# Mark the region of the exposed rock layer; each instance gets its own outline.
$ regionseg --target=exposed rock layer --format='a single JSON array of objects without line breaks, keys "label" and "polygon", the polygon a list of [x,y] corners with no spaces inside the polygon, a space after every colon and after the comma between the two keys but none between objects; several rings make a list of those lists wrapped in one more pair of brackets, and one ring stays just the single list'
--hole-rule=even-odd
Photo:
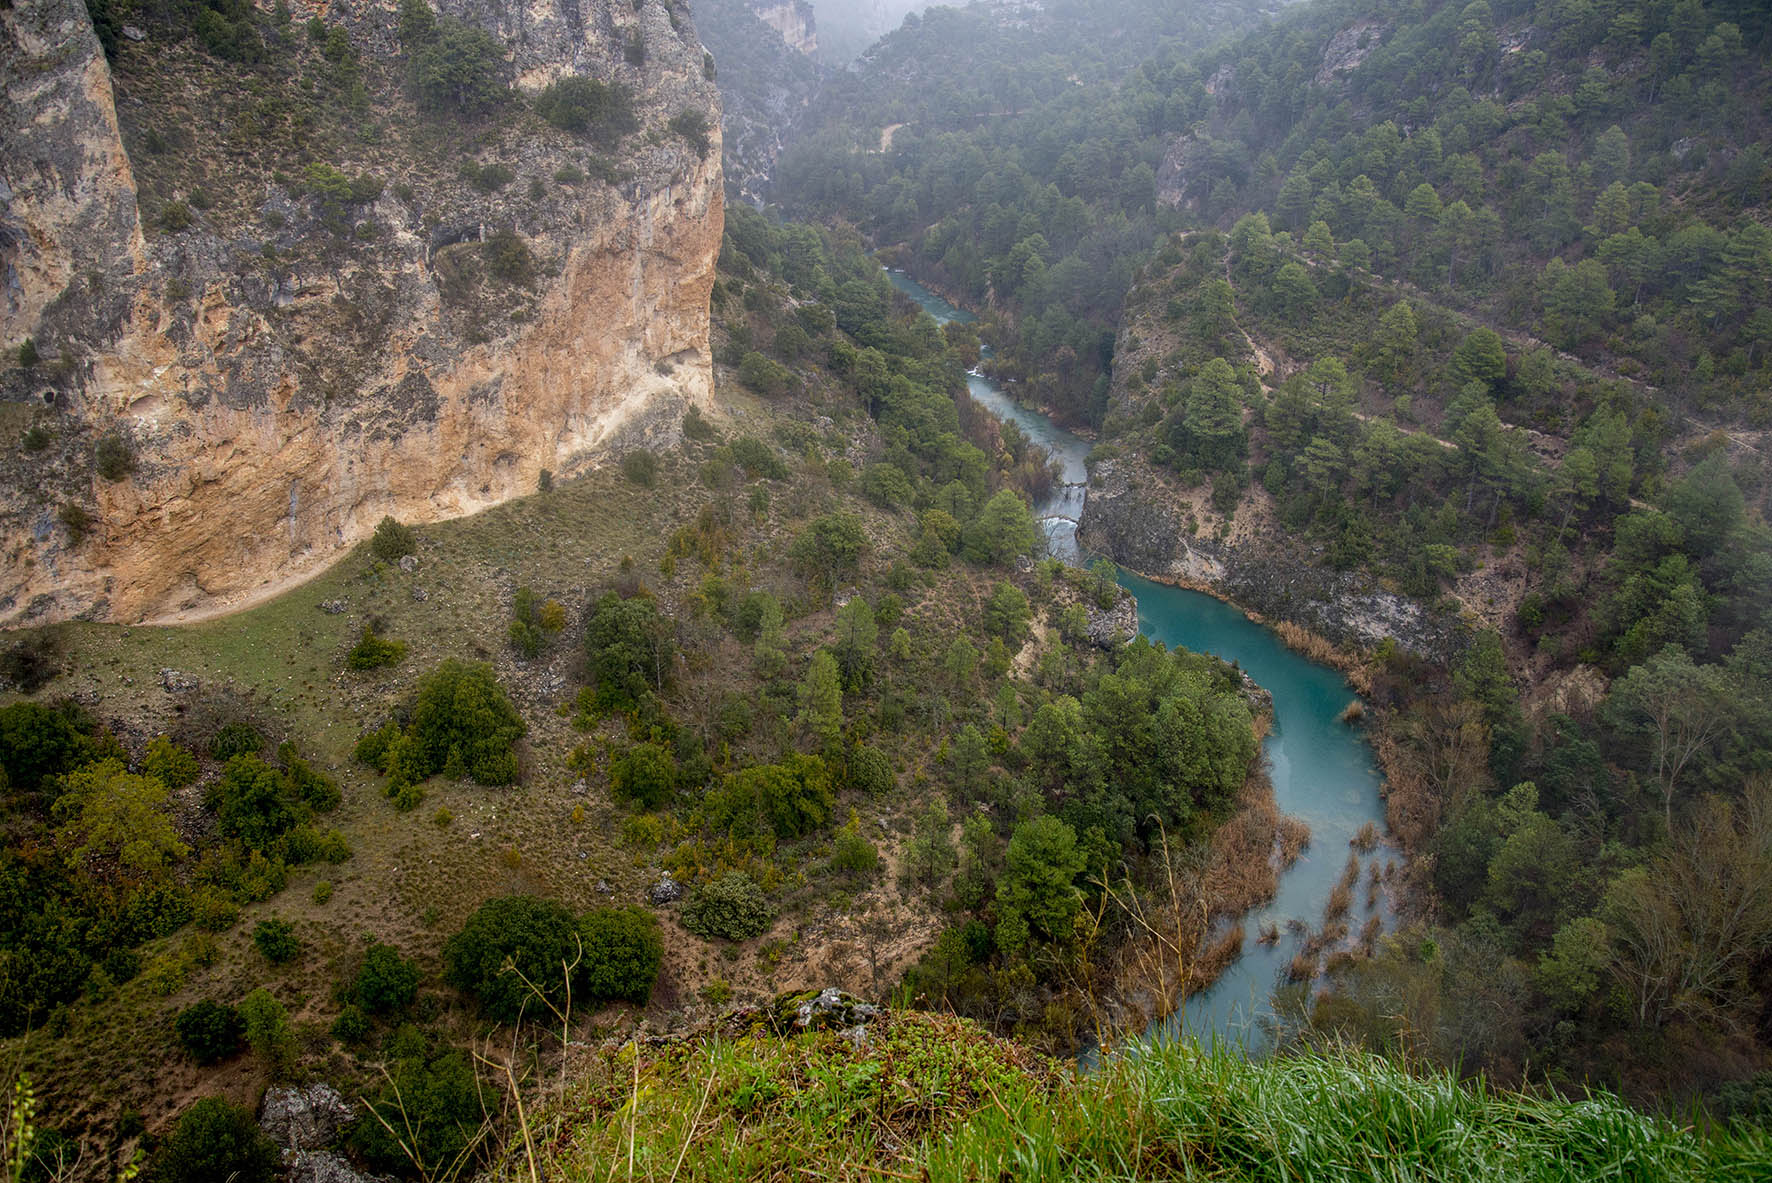
[{"label": "exposed rock layer", "polygon": [[[683,13],[627,0],[445,0],[443,8],[492,32],[507,49],[509,75],[529,93],[566,74],[585,74],[632,90],[638,127],[608,155],[522,111],[453,138],[411,110],[402,85],[393,0],[295,4],[296,27],[313,14],[347,30],[386,131],[335,162],[344,173],[373,172],[389,184],[382,194],[330,212],[301,184],[299,158],[203,203],[180,228],[164,212],[190,185],[139,176],[127,146],[167,130],[129,124],[205,107],[204,78],[234,78],[190,43],[164,39],[119,48],[117,86],[79,0],[19,0],[0,13],[0,129],[0,343],[14,353],[28,336],[44,358],[34,367],[0,364],[7,425],[37,419],[55,443],[21,458],[0,489],[0,624],[39,623],[73,616],[130,621],[220,610],[317,572],[389,515],[414,523],[465,514],[535,489],[541,470],[567,473],[590,464],[614,441],[671,432],[685,406],[711,397],[708,307],[723,220],[717,102],[700,47]],[[486,280],[488,241],[518,241],[534,266],[516,282]],[[106,433],[129,442],[135,471],[115,482],[94,473],[93,446]],[[665,124],[688,109],[712,114],[706,151]],[[488,163],[511,169],[514,180],[492,191],[461,179]]]}]

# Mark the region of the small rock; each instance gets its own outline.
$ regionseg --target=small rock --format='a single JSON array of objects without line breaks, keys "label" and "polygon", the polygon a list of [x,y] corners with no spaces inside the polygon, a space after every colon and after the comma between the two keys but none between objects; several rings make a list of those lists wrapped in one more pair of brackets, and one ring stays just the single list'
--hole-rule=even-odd
[{"label": "small rock", "polygon": [[661,905],[681,899],[684,893],[681,884],[674,880],[668,872],[650,889],[649,896],[651,903],[655,905]]},{"label": "small rock", "polygon": [[123,25],[121,31],[122,35],[129,40],[136,42],[144,41],[147,37],[147,33],[140,28],[132,25]]},{"label": "small rock", "polygon": [[348,603],[342,599],[333,599],[319,602],[318,608],[324,613],[330,615],[337,615],[345,613],[348,609]]},{"label": "small rock", "polygon": [[[613,889],[606,880],[600,879],[597,883],[595,889],[600,894],[608,895],[613,893]],[[581,858],[586,857],[581,851]]]},{"label": "small rock", "polygon": [[159,675],[161,684],[164,690],[170,693],[186,693],[197,689],[200,683],[197,679],[172,668],[160,668]]},{"label": "small rock", "polygon": [[571,794],[577,796],[583,796],[587,794],[589,788],[588,781],[584,779],[580,779],[573,784],[570,789]]},{"label": "small rock", "polygon": [[428,594],[422,587],[414,586],[411,590],[411,596],[413,600],[421,603],[428,601]]},{"label": "small rock", "polygon": [[844,1033],[844,1038],[851,1038],[850,1033],[879,1017],[879,1008],[859,1001],[834,987],[828,987],[813,995],[804,993],[787,995],[776,1000],[775,1011],[782,1020],[791,1020],[793,1026],[808,1030],[836,1030]]},{"label": "small rock", "polygon": [[409,554],[401,557],[399,561],[400,569],[404,572],[409,574],[415,571],[419,565],[419,561],[417,555]]},{"label": "small rock", "polygon": [[342,1156],[334,1152],[322,1151],[298,1151],[286,1153],[285,1158],[287,1183],[383,1183],[388,1177],[363,1174],[357,1170]]},{"label": "small rock", "polygon": [[266,1092],[261,1109],[260,1122],[262,1128],[279,1146],[296,1151],[319,1149],[329,1144],[353,1117],[352,1109],[338,1092],[323,1082],[303,1087],[274,1087]]}]

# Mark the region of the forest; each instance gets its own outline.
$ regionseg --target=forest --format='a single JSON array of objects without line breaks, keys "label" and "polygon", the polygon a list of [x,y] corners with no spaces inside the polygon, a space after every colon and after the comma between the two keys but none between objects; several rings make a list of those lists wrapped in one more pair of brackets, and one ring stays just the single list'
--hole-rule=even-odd
[{"label": "forest", "polygon": [[[1644,1098],[1702,1095],[1760,1114],[1772,1020],[1772,862],[1764,816],[1772,742],[1766,442],[1772,259],[1766,11],[1745,2],[1475,2],[1304,4],[1214,46],[1161,44],[1137,60],[1091,41],[1078,53],[1093,84],[1073,86],[1064,60],[1014,69],[1027,29],[998,30],[985,9],[931,13],[883,41],[781,159],[771,195],[790,216],[850,218],[893,261],[980,310],[993,371],[1030,404],[1098,433],[1094,460],[1133,470],[1135,485],[1188,506],[1189,529],[1224,545],[1236,527],[1305,537],[1315,560],[1463,619],[1463,653],[1443,668],[1394,647],[1371,655],[1372,732],[1390,773],[1392,833],[1412,855],[1416,920],[1376,958],[1336,970],[1329,993],[1294,987],[1285,1039],[1343,1036],[1513,1078],[1608,1082]],[[903,65],[965,52],[978,64],[903,86]],[[1048,35],[1085,39],[1057,13]]]}]

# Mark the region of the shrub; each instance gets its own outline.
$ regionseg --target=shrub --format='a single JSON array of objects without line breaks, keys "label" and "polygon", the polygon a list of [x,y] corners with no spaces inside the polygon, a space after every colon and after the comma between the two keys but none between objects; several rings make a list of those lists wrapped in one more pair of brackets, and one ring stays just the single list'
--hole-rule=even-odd
[{"label": "shrub", "polygon": [[35,792],[46,778],[60,774],[91,758],[91,742],[67,711],[49,708],[39,703],[25,701],[0,708],[0,770],[4,771],[7,783],[14,792]]},{"label": "shrub", "polygon": [[534,282],[536,267],[534,256],[525,240],[513,230],[503,229],[488,236],[481,247],[489,273],[499,280],[517,287],[529,288]]},{"label": "shrub", "polygon": [[846,778],[849,786],[872,796],[880,796],[895,787],[896,779],[889,760],[875,748],[858,743],[850,751],[846,766]]},{"label": "shrub", "polygon": [[[517,778],[517,760],[512,746],[526,732],[526,725],[495,678],[489,664],[467,664],[452,660],[444,662],[420,685],[408,738],[417,749],[418,767],[426,769],[424,776],[411,777],[413,784],[438,771],[453,776],[468,776],[483,785],[512,784]],[[391,775],[399,776],[403,770],[396,767]]]},{"label": "shrub", "polygon": [[[358,1122],[350,1138],[351,1145],[377,1170],[410,1173],[416,1168],[420,1179],[454,1178],[487,1119],[480,1089],[469,1057],[458,1050],[435,1051],[422,1046],[411,1053],[397,1057],[379,1094],[368,1102],[374,1112]],[[398,1138],[388,1128],[404,1131]]]},{"label": "shrub", "polygon": [[323,905],[330,901],[334,893],[333,884],[328,880],[323,879],[315,882],[312,893],[314,903]]},{"label": "shrub", "polygon": [[274,917],[259,921],[255,926],[252,935],[253,944],[261,954],[273,964],[280,965],[291,961],[299,954],[301,946],[291,923],[281,918]]},{"label": "shrub", "polygon": [[834,840],[830,862],[833,869],[843,873],[865,877],[872,875],[878,866],[878,854],[876,848],[860,831],[859,817],[852,812],[849,822],[838,834]]},{"label": "shrub", "polygon": [[261,987],[250,992],[241,1002],[239,1010],[244,1023],[245,1038],[255,1054],[265,1061],[275,1077],[283,1077],[293,1065],[296,1050],[294,1033],[290,1026],[286,1008],[265,989]]},{"label": "shrub", "polygon": [[660,745],[649,743],[638,743],[612,761],[610,769],[611,789],[617,800],[648,810],[657,810],[665,805],[676,786],[678,773],[677,763],[671,753]]},{"label": "shrub", "polygon": [[570,964],[577,955],[576,927],[568,911],[557,903],[531,896],[519,895],[492,899],[481,905],[443,946],[446,982],[477,999],[486,1015],[503,1022],[515,1022],[526,1009],[533,1011],[541,1007],[533,993],[537,991],[550,1000],[564,995],[563,965]]},{"label": "shrub", "polygon": [[771,447],[751,436],[742,436],[733,440],[728,447],[732,460],[744,469],[749,477],[775,480],[786,479],[790,474],[789,468]]},{"label": "shrub", "polygon": [[668,125],[671,131],[685,140],[696,152],[699,158],[705,159],[711,148],[710,124],[707,115],[699,109],[692,108],[683,110],[671,118]]},{"label": "shrub", "polygon": [[158,219],[159,226],[169,233],[178,233],[188,229],[194,219],[188,205],[182,201],[173,200],[168,202],[161,207]]},{"label": "shrub", "polygon": [[211,739],[209,745],[210,756],[219,761],[226,762],[238,756],[257,755],[263,750],[264,738],[251,724],[243,722],[231,722],[220,727]]},{"label": "shrub", "polygon": [[144,774],[159,780],[170,788],[179,788],[194,783],[199,773],[199,766],[196,756],[173,743],[168,736],[160,736],[149,743],[142,760],[142,770]]},{"label": "shrub", "polygon": [[636,128],[631,94],[619,84],[607,84],[588,77],[575,75],[552,82],[534,100],[535,109],[549,124],[561,130],[590,135],[607,145]]},{"label": "shrub", "polygon": [[345,664],[350,670],[364,671],[393,665],[402,661],[408,649],[403,642],[378,635],[372,626],[366,624],[358,643],[348,651]]},{"label": "shrub", "polygon": [[1019,647],[1027,637],[1031,611],[1027,597],[1019,588],[1007,582],[999,582],[987,602],[984,614],[984,623],[987,634],[1001,639],[1010,646]]},{"label": "shrub", "polygon": [[692,889],[682,911],[682,923],[690,932],[707,939],[719,938],[746,940],[766,932],[773,920],[773,915],[761,889],[749,875],[734,871],[711,883],[698,885]]},{"label": "shrub", "polygon": [[652,488],[656,482],[659,466],[659,458],[653,451],[641,448],[628,453],[621,459],[621,468],[625,477],[634,484],[646,488]]},{"label": "shrub", "polygon": [[755,392],[766,397],[778,396],[788,391],[793,375],[787,368],[757,352],[751,351],[742,355],[738,368],[738,376],[741,383]]},{"label": "shrub", "polygon": [[363,1008],[353,1003],[347,1003],[341,1010],[330,1029],[334,1038],[345,1044],[356,1044],[365,1039],[371,1031],[371,1023]]},{"label": "shrub", "polygon": [[54,432],[46,425],[36,422],[26,429],[21,436],[21,448],[27,453],[35,453],[43,451],[54,440]]},{"label": "shrub", "polygon": [[505,64],[503,47],[487,32],[448,15],[435,18],[428,34],[415,45],[408,40],[410,74],[422,108],[428,111],[476,115],[491,111],[504,102],[509,93],[504,81]]},{"label": "shrub", "polygon": [[244,1021],[234,1007],[208,1000],[201,1000],[182,1010],[173,1023],[181,1047],[200,1065],[211,1065],[232,1056],[239,1048],[244,1031]]},{"label": "shrub", "polygon": [[640,596],[625,599],[611,591],[598,600],[586,624],[586,644],[591,672],[596,684],[595,701],[604,709],[632,707],[652,690],[661,690],[674,652],[669,621],[662,617],[652,599]]},{"label": "shrub", "polygon": [[402,957],[394,947],[375,941],[366,951],[362,965],[351,985],[350,994],[354,1002],[369,1013],[386,1013],[401,1010],[410,1005],[415,996],[421,973],[414,963]]},{"label": "shrub", "polygon": [[238,838],[254,851],[269,851],[278,838],[306,819],[308,809],[296,796],[286,777],[254,755],[238,755],[228,761],[221,778],[207,789],[206,802],[216,813],[219,830],[224,836]]},{"label": "shrub", "polygon": [[278,1151],[271,1139],[261,1130],[251,1112],[220,1097],[208,1097],[198,1101],[179,1116],[177,1124],[155,1158],[155,1179],[167,1183],[214,1183],[220,1179],[235,1183],[267,1183],[275,1177],[279,1162]]},{"label": "shrub", "polygon": [[59,633],[47,629],[23,635],[14,643],[0,650],[0,678],[25,694],[35,693],[60,673],[62,646]]},{"label": "shrub", "polygon": [[33,337],[26,337],[17,349],[17,363],[22,368],[31,368],[38,364],[42,358]]},{"label": "shrub", "polygon": [[593,910],[580,919],[578,929],[584,950],[579,973],[585,991],[596,1000],[626,1000],[643,1006],[648,1001],[662,961],[663,943],[657,920],[637,906]]},{"label": "shrub", "polygon": [[108,481],[115,482],[123,480],[136,466],[136,459],[130,443],[120,432],[113,430],[100,437],[95,446],[94,455],[96,468],[99,475]]},{"label": "shrub", "polygon": [[395,563],[402,557],[415,552],[417,543],[416,533],[409,527],[403,525],[390,516],[384,516],[375,529],[371,542],[371,549],[376,559],[386,563]]}]

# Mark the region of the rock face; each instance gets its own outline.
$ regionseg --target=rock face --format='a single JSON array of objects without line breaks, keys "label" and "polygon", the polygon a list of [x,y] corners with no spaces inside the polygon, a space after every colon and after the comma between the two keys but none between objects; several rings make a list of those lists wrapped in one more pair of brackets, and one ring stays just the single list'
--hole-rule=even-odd
[{"label": "rock face", "polygon": [[1404,648],[1430,658],[1446,659],[1461,645],[1458,623],[1430,613],[1418,602],[1346,573],[1319,566],[1282,538],[1233,546],[1190,536],[1177,509],[1138,478],[1133,465],[1107,460],[1096,467],[1079,528],[1079,541],[1086,549],[1104,554],[1125,567],[1162,581],[1207,588],[1267,617],[1294,622],[1337,642],[1366,647],[1391,638]]},{"label": "rock face", "polygon": [[303,1087],[281,1086],[268,1089],[261,1104],[260,1125],[278,1146],[288,1150],[299,1151],[320,1149],[330,1144],[354,1115],[350,1106],[336,1090],[322,1082]]},{"label": "rock face", "polygon": [[774,29],[791,48],[803,54],[810,55],[816,52],[818,45],[814,11],[808,0],[762,0],[752,4],[753,11],[762,22]]},{"label": "rock face", "polygon": [[[118,40],[112,73],[81,0],[18,0],[0,12],[0,333],[0,425],[47,431],[47,445],[0,460],[0,625],[77,617],[131,621],[213,612],[269,593],[322,569],[389,515],[417,524],[469,513],[535,489],[540,471],[582,471],[615,445],[672,433],[685,407],[710,399],[709,300],[723,222],[718,100],[685,6],[612,0],[442,0],[442,10],[491,33],[505,50],[505,76],[530,95],[565,75],[585,75],[632,92],[636,128],[611,145],[552,128],[521,104],[455,125],[414,108],[392,0],[298,0],[278,52],[324,81],[330,68],[300,30],[311,16],[345,32],[365,94],[336,121],[347,128],[322,146],[340,176],[376,180],[329,199],[313,176],[304,126],[272,103],[235,104],[246,69],[208,57],[187,30],[156,26]],[[27,337],[40,361],[14,364]],[[705,115],[705,138],[678,117]]]}]

